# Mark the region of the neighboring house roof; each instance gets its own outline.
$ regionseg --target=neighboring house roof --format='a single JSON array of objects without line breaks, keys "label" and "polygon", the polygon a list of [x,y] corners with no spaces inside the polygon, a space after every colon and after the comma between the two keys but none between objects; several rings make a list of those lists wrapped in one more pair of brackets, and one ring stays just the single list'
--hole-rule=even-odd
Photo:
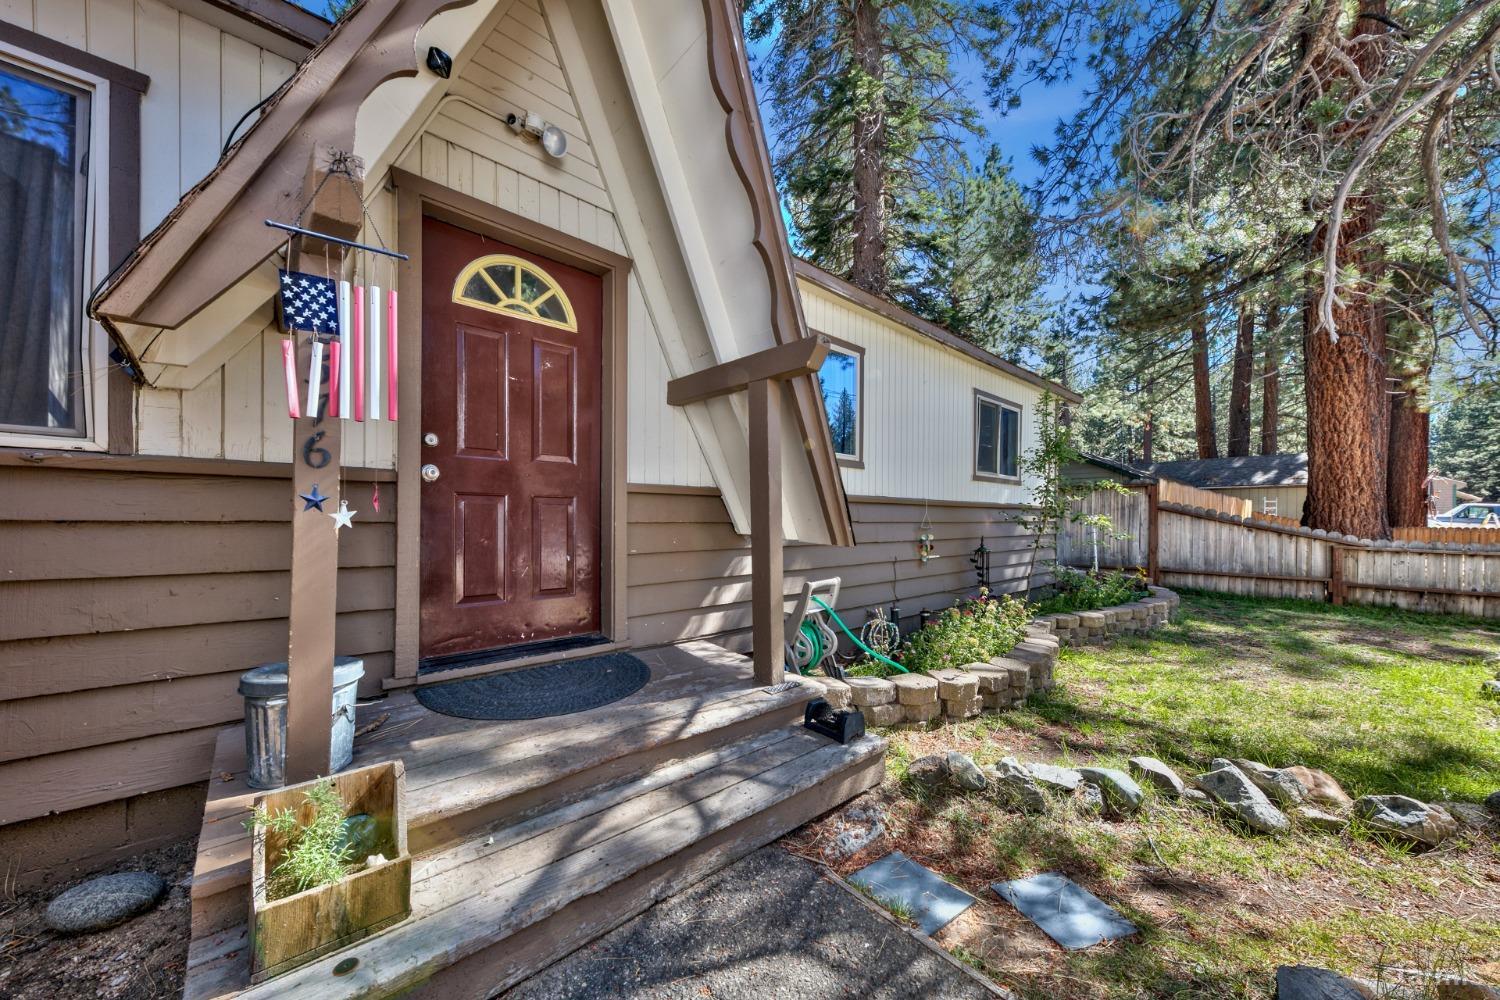
[{"label": "neighboring house roof", "polygon": [[941,326],[908,311],[896,304],[866,291],[804,259],[794,258],[793,264],[796,274],[834,294],[871,310],[930,339],[961,352],[975,360],[1039,387],[1066,401],[1077,403],[1082,401],[1081,395],[1063,385],[1006,360],[967,341]]},{"label": "neighboring house roof", "polygon": [[1133,480],[1152,482],[1156,481],[1156,476],[1142,469],[1123,462],[1119,462],[1093,454],[1085,453],[1081,456],[1083,462],[1129,478]]},{"label": "neighboring house roof", "polygon": [[1300,453],[1185,460],[1155,463],[1146,468],[1155,475],[1204,489],[1232,488],[1303,487],[1307,485],[1307,454]]}]

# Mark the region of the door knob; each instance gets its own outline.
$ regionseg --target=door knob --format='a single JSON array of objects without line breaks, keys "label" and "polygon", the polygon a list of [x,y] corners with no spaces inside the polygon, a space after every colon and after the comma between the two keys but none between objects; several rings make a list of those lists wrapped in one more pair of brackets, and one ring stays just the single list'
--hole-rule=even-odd
[{"label": "door knob", "polygon": [[432,464],[425,464],[421,467],[420,474],[422,479],[428,483],[436,481],[439,477],[440,473],[438,467]]}]

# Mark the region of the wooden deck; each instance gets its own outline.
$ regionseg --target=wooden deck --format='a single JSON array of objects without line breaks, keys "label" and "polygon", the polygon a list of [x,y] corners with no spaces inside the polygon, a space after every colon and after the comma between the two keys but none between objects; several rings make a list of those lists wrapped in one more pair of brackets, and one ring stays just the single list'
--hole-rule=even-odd
[{"label": "wooden deck", "polygon": [[[612,705],[562,718],[502,723],[454,719],[430,713],[406,693],[361,710],[359,725],[387,716],[379,727],[356,741],[355,765],[399,758],[406,762],[410,843],[414,857],[412,918],[358,945],[250,990],[248,980],[249,839],[243,825],[256,793],[244,784],[243,731],[227,728],[219,740],[192,888],[192,934],[185,997],[275,996],[370,997],[417,989],[441,991],[445,1000],[492,995],[669,894],[881,780],[883,743],[872,738],[843,748],[800,728],[802,707],[816,690],[805,683],[777,692],[752,686],[750,660],[703,641],[639,652],[652,668],[652,680],[638,693]],[[347,956],[360,959],[352,974],[334,978],[331,965]]]}]

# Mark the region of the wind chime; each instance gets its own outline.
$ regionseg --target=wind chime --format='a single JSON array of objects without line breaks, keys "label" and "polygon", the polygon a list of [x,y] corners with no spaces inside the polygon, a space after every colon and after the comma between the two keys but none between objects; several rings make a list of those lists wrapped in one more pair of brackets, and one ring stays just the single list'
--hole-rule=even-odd
[{"label": "wind chime", "polygon": [[[303,228],[301,212],[295,225],[267,220],[265,225],[288,232],[287,267],[280,269],[278,303],[284,337],[281,344],[288,414],[291,419],[328,417],[364,423],[398,419],[398,302],[393,264],[387,263],[382,287],[380,264],[410,258],[385,246],[365,206],[361,206],[364,220],[381,244],[374,246]],[[312,238],[325,244],[322,274],[291,269],[291,238]],[[335,530],[351,526],[357,511],[351,509],[341,487],[338,511],[324,511],[323,504],[332,498],[322,494],[316,482],[308,493],[300,495],[307,509],[326,513],[333,519]],[[298,370],[297,337],[309,338],[309,362],[305,377]],[[335,264],[325,248],[331,244],[349,249]],[[352,174],[333,172],[324,181],[340,176],[352,184]],[[371,498],[374,509],[379,510],[378,483]]]}]

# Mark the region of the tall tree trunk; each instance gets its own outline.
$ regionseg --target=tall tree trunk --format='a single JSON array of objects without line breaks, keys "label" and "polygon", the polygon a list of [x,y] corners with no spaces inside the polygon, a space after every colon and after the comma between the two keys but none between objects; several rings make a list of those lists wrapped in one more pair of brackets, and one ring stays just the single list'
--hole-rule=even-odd
[{"label": "tall tree trunk", "polygon": [[1195,411],[1195,434],[1199,459],[1218,458],[1218,451],[1209,368],[1209,344],[1206,309],[1202,307],[1201,295],[1198,310],[1193,317],[1191,331],[1192,339]]},{"label": "tall tree trunk", "polygon": [[1278,454],[1279,406],[1279,380],[1281,356],[1278,334],[1280,315],[1279,304],[1274,301],[1268,304],[1265,317],[1265,336],[1262,387],[1262,411],[1260,453],[1264,455]]},{"label": "tall tree trunk", "polygon": [[866,97],[856,117],[853,133],[854,146],[852,164],[854,195],[852,264],[849,281],[872,294],[884,294],[887,285],[886,258],[886,112],[883,97],[884,49],[878,0],[854,0],[852,13],[854,58],[863,77]]},{"label": "tall tree trunk", "polygon": [[[1369,244],[1381,208],[1371,196],[1350,199],[1340,237],[1338,256],[1339,273],[1357,269],[1361,277],[1342,286],[1334,317],[1337,341],[1317,323],[1320,277],[1311,282],[1304,307],[1305,388],[1307,405],[1309,491],[1307,497],[1307,522],[1309,526],[1377,540],[1390,536],[1386,505],[1390,407],[1386,392],[1386,318],[1371,284],[1379,265],[1378,250]],[[1326,227],[1315,234],[1314,251],[1320,257]]]},{"label": "tall tree trunk", "polygon": [[1426,527],[1428,512],[1426,483],[1429,470],[1429,415],[1417,390],[1408,388],[1392,396],[1389,439],[1387,498],[1390,527]]},{"label": "tall tree trunk", "polygon": [[[1305,391],[1307,403],[1309,485],[1305,519],[1310,526],[1366,538],[1388,538],[1387,482],[1391,408],[1386,392],[1386,312],[1374,289],[1381,270],[1382,248],[1372,241],[1384,207],[1371,191],[1348,200],[1337,236],[1336,274],[1358,276],[1341,285],[1332,318],[1337,340],[1318,321],[1321,277],[1313,281],[1304,304]],[[1385,0],[1367,0],[1349,31],[1361,40],[1350,49],[1353,64],[1367,79],[1375,77],[1388,45]],[[1326,223],[1313,233],[1314,259],[1321,259],[1329,234]]]},{"label": "tall tree trunk", "polygon": [[1248,456],[1250,452],[1251,426],[1251,391],[1253,375],[1253,358],[1255,315],[1253,306],[1247,301],[1242,301],[1239,306],[1238,328],[1233,363],[1228,423],[1227,454],[1232,457]]}]

